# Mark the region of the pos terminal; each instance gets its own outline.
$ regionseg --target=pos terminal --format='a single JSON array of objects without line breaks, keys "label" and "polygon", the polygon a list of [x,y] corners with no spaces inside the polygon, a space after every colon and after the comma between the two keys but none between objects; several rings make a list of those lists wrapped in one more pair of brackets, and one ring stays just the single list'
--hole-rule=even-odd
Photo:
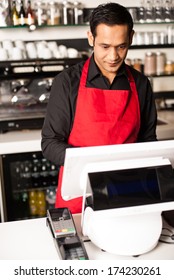
[{"label": "pos terminal", "polygon": [[83,235],[87,236],[98,247],[108,252],[119,255],[139,255],[147,252],[151,250],[157,245],[162,229],[162,212],[174,209],[174,175],[173,171],[174,163],[174,140],[140,143],[115,145],[67,149],[66,154],[64,168],[64,173],[62,183],[62,195],[64,199],[83,196],[83,203],[81,224]]},{"label": "pos terminal", "polygon": [[[164,141],[115,145],[67,149],[66,152],[62,185],[62,197],[66,200],[83,195],[83,202],[81,220],[81,227],[83,235],[88,237],[94,245],[110,253],[119,255],[130,256],[140,255],[152,250],[158,243],[162,230],[162,212],[174,210],[174,140]],[[54,225],[51,225],[51,215],[56,213],[48,213],[47,221],[51,230],[58,250],[62,259],[73,259],[69,254],[69,249],[74,246],[82,248],[83,254],[83,259],[88,259],[88,257],[83,243],[76,232],[73,222],[66,234],[62,233],[54,233]],[[71,215],[66,215],[71,219]]]}]

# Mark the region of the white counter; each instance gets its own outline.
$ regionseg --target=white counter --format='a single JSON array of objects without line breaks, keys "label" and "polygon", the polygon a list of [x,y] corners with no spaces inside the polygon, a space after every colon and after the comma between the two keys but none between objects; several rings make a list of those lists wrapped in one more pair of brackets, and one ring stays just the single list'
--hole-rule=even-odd
[{"label": "white counter", "polygon": [[157,127],[157,134],[158,140],[161,140],[174,139],[174,111],[166,110],[160,110],[162,111],[158,111],[158,119],[164,122],[165,122],[165,124],[159,125]]},{"label": "white counter", "polygon": [[[2,134],[0,134],[0,154],[20,153],[25,152],[40,151],[41,149],[41,130],[23,130],[19,131],[13,131]],[[157,134],[158,140],[174,139],[174,111],[158,111],[158,115],[159,119],[167,123],[167,124],[158,125],[157,128]]]},{"label": "white counter", "polygon": [[[58,260],[59,258],[50,232],[46,224],[46,218],[41,218],[39,219],[27,220],[21,221],[1,223],[0,226],[0,260]],[[169,260],[174,260],[174,255],[173,244],[158,243],[155,249],[147,253],[142,255],[137,258],[133,257],[129,257],[119,256],[114,254],[110,254],[102,251],[90,242],[84,242],[89,258],[89,259],[96,260],[139,260],[137,259],[146,260],[162,260],[166,259]],[[76,224],[77,230],[80,235],[80,215],[75,215],[74,218]]]},{"label": "white counter", "polygon": [[13,131],[2,134],[0,134],[0,154],[5,154],[18,153],[27,152],[40,151],[41,149],[41,131],[39,130],[23,130],[19,131]]}]

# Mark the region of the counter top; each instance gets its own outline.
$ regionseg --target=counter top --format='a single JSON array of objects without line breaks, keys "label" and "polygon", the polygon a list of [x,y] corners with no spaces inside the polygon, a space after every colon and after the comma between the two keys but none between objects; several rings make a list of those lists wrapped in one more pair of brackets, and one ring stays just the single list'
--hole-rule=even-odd
[{"label": "counter top", "polygon": [[[0,155],[7,154],[23,153],[28,152],[32,152],[41,151],[41,130],[21,130],[19,131],[12,131],[1,134],[0,135]],[[159,111],[158,113],[158,117],[161,121],[165,123],[166,124],[158,125],[157,128],[157,135],[159,140],[174,139],[174,111]]]},{"label": "counter top", "polygon": [[40,151],[41,149],[41,130],[22,130],[20,131],[12,131],[2,134],[0,134],[0,154],[5,154],[18,153],[27,152]]},{"label": "counter top", "polygon": [[162,110],[157,112],[158,114],[158,119],[163,122],[165,123],[163,124],[157,125],[157,134],[158,140],[161,140],[174,139],[174,110]]},{"label": "counter top", "polygon": [[[20,153],[25,152],[40,151],[41,149],[41,130],[23,130],[19,131],[13,131],[2,134],[0,134],[0,154]],[[161,140],[174,139],[174,111],[167,111],[162,110],[164,111],[158,111],[158,119],[164,123],[157,126],[157,134],[158,140]]]},{"label": "counter top", "polygon": [[[53,239],[49,230],[46,224],[46,218],[39,218],[37,219],[25,220],[21,221],[0,223],[0,260],[59,260],[58,252],[56,250]],[[139,256],[138,258],[132,257],[119,256],[114,254],[110,254],[106,252],[103,252],[100,248],[96,247],[93,243],[89,241],[84,243],[90,260],[96,260],[139,260],[149,260],[147,259],[156,260],[160,260],[169,259],[174,260],[174,255],[173,244],[167,244],[159,242],[157,246],[151,251],[145,254]],[[80,236],[82,237],[80,223],[81,225],[81,215],[77,214],[78,215],[74,215],[75,224]]]}]

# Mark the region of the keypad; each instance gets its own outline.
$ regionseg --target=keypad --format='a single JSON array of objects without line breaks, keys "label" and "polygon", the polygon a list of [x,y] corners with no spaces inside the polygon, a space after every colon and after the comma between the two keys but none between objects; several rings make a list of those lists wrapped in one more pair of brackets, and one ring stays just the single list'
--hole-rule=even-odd
[{"label": "keypad", "polygon": [[86,260],[86,256],[85,258],[84,253],[82,247],[79,246],[79,247],[69,249],[67,253],[66,258],[68,260]]},{"label": "keypad", "polygon": [[59,233],[62,234],[66,234],[75,233],[74,225],[72,221],[70,220],[59,220],[59,222],[54,222],[54,225],[55,231],[58,235]]}]

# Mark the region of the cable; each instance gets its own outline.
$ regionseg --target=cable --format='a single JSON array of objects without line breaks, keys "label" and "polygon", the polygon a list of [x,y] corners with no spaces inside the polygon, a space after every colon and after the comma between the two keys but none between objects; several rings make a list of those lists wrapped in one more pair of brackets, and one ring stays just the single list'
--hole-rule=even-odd
[{"label": "cable", "polygon": [[[163,243],[170,244],[174,244],[174,232],[169,228],[162,228],[162,231],[159,241]],[[168,231],[170,233],[172,234],[167,234],[162,232],[164,231]],[[163,238],[164,236],[164,240]]]}]

